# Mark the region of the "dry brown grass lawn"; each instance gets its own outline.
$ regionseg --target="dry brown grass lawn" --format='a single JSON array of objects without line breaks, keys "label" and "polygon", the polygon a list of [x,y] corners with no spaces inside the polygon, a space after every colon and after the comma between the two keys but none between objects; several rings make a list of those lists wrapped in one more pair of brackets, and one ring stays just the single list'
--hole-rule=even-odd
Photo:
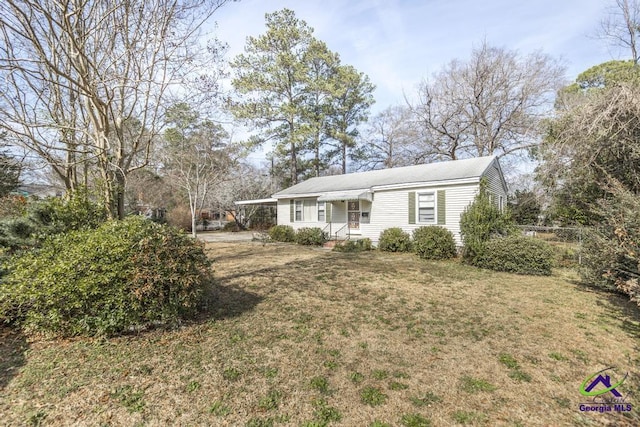
[{"label": "dry brown grass lawn", "polygon": [[286,244],[221,243],[208,245],[219,283],[218,301],[208,319],[170,331],[158,330],[110,340],[30,341],[4,330],[0,347],[0,425],[103,425],[318,426],[325,425],[366,426],[477,425],[481,426],[640,425],[639,406],[629,416],[581,413],[577,405],[586,399],[579,394],[580,383],[590,374],[612,365],[631,375],[619,390],[636,405],[632,394],[638,392],[640,317],[638,309],[623,298],[580,286],[569,270],[560,270],[550,277],[530,277],[482,271],[453,262],[425,262],[412,255],[378,253],[344,254]]}]

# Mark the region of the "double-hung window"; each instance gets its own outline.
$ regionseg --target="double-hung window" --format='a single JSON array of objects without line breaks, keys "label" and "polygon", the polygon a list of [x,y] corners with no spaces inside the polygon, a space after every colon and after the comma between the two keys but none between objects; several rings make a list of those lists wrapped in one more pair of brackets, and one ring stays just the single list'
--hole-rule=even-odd
[{"label": "double-hung window", "polygon": [[296,200],[295,203],[295,221],[303,221],[303,201],[301,200]]},{"label": "double-hung window", "polygon": [[429,192],[427,193],[418,193],[417,198],[418,196],[418,221],[421,223],[435,223],[435,192]]},{"label": "double-hung window", "polygon": [[318,222],[324,222],[326,217],[325,214],[325,202],[317,202],[317,218]]}]

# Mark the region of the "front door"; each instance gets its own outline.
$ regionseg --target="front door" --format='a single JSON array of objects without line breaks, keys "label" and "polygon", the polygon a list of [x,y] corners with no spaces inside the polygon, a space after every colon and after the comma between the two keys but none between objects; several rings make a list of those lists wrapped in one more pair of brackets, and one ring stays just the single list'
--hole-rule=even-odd
[{"label": "front door", "polygon": [[359,230],[360,220],[360,210],[359,201],[348,201],[347,206],[348,222],[350,230]]}]

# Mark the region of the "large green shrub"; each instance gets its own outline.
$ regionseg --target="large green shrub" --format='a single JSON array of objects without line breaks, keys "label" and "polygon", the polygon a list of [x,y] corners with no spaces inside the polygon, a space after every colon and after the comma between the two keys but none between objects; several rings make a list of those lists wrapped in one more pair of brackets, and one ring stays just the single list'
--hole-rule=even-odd
[{"label": "large green shrub", "polygon": [[455,257],[457,253],[453,234],[448,230],[442,227],[436,226],[425,226],[413,230],[413,249],[422,259],[447,259]]},{"label": "large green shrub", "polygon": [[79,335],[111,335],[121,333],[133,328],[155,323],[174,323],[195,314],[211,281],[210,262],[204,252],[202,243],[192,239],[175,228],[160,225],[138,217],[131,217],[121,221],[110,221],[93,230],[79,230],[53,236],[46,240],[40,248],[15,257],[9,262],[7,275],[0,284],[0,321],[19,323],[26,330],[66,336]]},{"label": "large green shrub", "polygon": [[75,230],[96,228],[106,220],[106,211],[103,206],[93,201],[86,190],[78,190],[66,198],[52,197],[42,200],[31,200],[27,202],[21,216],[8,217],[0,221],[0,246],[14,252],[19,249],[24,249],[35,246],[50,236]]},{"label": "large green shrub", "polygon": [[514,235],[504,238],[495,238],[485,243],[482,255],[477,258],[476,266],[497,271],[513,272],[512,273],[532,275],[550,275],[553,266],[554,256],[553,250],[548,243],[538,239],[520,235]]},{"label": "large green shrub", "polygon": [[392,252],[407,252],[411,250],[411,240],[410,235],[402,230],[401,228],[393,227],[394,228],[389,228],[381,232],[378,244],[380,250]]},{"label": "large green shrub", "polygon": [[296,234],[294,230],[291,226],[283,225],[275,225],[268,230],[268,233],[271,240],[282,242],[294,242],[295,240]]},{"label": "large green shrub", "polygon": [[305,227],[297,230],[295,238],[295,242],[302,245],[314,245],[319,246],[326,242],[324,234],[321,228],[317,227],[313,227],[309,228]]},{"label": "large green shrub", "polygon": [[515,227],[508,212],[500,212],[499,208],[492,201],[487,188],[486,182],[482,181],[480,185],[480,190],[473,201],[465,210],[461,216],[460,225],[463,244],[463,261],[472,265],[477,265],[478,258],[482,256],[484,252],[484,244],[494,237],[503,237],[511,234],[516,231]]}]

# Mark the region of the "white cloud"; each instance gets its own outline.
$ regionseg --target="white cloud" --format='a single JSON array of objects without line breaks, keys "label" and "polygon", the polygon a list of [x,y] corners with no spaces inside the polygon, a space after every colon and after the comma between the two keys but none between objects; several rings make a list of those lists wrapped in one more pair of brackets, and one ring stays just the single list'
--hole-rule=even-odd
[{"label": "white cloud", "polygon": [[343,61],[366,73],[377,86],[375,110],[380,110],[391,104],[402,102],[404,91],[411,92],[421,79],[437,71],[454,58],[467,58],[473,46],[485,39],[491,44],[519,50],[524,55],[537,49],[564,59],[568,66],[569,80],[591,66],[611,59],[604,42],[589,37],[595,30],[605,11],[601,0],[541,0],[526,2],[507,0],[435,0],[425,1],[403,0],[323,0],[319,1],[267,0],[244,0],[224,6],[215,17],[219,25],[218,36],[230,45],[230,57],[242,52],[247,36],[255,36],[265,32],[264,15],[286,7],[295,11],[297,16],[314,28],[316,36],[326,42],[331,49],[339,53]]}]

